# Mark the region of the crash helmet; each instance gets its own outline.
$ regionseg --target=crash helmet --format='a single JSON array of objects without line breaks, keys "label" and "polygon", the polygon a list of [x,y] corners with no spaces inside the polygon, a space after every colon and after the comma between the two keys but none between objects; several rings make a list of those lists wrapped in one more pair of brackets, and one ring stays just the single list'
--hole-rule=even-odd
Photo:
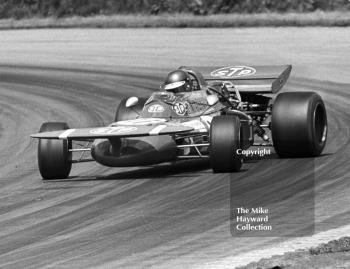
[{"label": "crash helmet", "polygon": [[173,71],[168,74],[163,85],[163,89],[167,91],[175,93],[184,92],[188,92],[192,91],[193,86],[189,75],[186,71],[179,69],[174,71]]}]

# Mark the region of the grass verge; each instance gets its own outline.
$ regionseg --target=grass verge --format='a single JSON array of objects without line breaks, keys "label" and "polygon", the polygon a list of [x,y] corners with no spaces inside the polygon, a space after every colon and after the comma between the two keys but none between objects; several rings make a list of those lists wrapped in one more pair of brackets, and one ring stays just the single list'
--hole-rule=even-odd
[{"label": "grass verge", "polygon": [[196,27],[200,28],[205,27],[246,27],[269,26],[322,26],[326,27],[335,26],[350,26],[350,12],[314,12],[310,13],[290,13],[284,14],[276,13],[242,14],[223,14],[203,16],[195,16],[191,14],[176,14],[172,15],[168,14],[156,16],[140,15],[120,15],[106,16],[102,15],[90,17],[48,18],[33,18],[17,20],[13,19],[4,19],[0,20],[0,29],[17,29],[40,28],[135,28],[158,27],[172,27],[177,28],[192,27]]},{"label": "grass verge", "polygon": [[307,250],[303,250],[292,252],[285,253],[284,255],[277,255],[267,259],[262,259],[258,262],[254,262],[242,267],[238,267],[237,269],[251,269],[284,268],[293,269],[320,268],[318,269],[327,268],[350,268],[350,237],[344,237],[337,240],[333,240],[329,242]]}]

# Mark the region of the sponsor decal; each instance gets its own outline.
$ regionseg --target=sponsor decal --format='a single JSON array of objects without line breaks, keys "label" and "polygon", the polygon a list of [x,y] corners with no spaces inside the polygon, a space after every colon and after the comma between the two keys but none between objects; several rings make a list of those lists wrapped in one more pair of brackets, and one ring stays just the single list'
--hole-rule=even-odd
[{"label": "sponsor decal", "polygon": [[181,116],[185,115],[188,111],[188,104],[184,102],[176,102],[172,107],[173,111],[177,114]]},{"label": "sponsor decal", "polygon": [[148,109],[148,112],[151,113],[159,113],[164,112],[164,108],[163,106],[158,104],[153,104],[155,105],[151,105]]},{"label": "sponsor decal", "polygon": [[256,71],[254,68],[246,66],[228,66],[230,67],[225,67],[212,71],[210,75],[213,77],[228,78],[235,78],[239,77],[248,76],[252,75],[256,73]]},{"label": "sponsor decal", "polygon": [[117,127],[105,127],[93,129],[89,131],[92,134],[104,135],[119,134],[129,133],[137,130],[137,127],[127,126],[119,126]]},{"label": "sponsor decal", "polygon": [[113,124],[114,125],[121,126],[138,125],[142,126],[143,125],[152,125],[161,123],[166,122],[166,119],[158,118],[141,118],[139,119],[129,120],[123,121],[119,121]]}]

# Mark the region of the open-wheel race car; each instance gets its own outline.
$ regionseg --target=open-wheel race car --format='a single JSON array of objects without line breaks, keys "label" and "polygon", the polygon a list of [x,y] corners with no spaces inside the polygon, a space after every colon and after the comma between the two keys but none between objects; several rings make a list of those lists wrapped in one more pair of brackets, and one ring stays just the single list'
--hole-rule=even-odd
[{"label": "open-wheel race car", "polygon": [[325,146],[327,135],[327,118],[324,102],[316,92],[285,92],[277,94],[286,82],[292,69],[290,65],[284,66],[232,66],[216,68],[200,67],[196,68],[182,67],[170,72],[160,90],[156,91],[148,98],[132,96],[122,100],[117,109],[114,122],[104,127],[70,129],[65,122],[47,122],[42,125],[39,132],[31,136],[39,139],[38,150],[38,166],[43,179],[60,179],[68,177],[73,163],[92,161],[111,167],[143,166],[186,159],[209,158],[213,172],[235,172],[240,171],[243,161],[242,151],[257,145],[272,146],[281,158],[312,157],[320,155]]}]

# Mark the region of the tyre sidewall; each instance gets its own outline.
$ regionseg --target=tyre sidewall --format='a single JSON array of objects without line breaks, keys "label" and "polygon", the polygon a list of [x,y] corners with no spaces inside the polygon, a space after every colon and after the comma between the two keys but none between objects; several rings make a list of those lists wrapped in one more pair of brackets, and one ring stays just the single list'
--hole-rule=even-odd
[{"label": "tyre sidewall", "polygon": [[286,92],[278,95],[274,104],[272,114],[272,137],[275,149],[279,156],[284,157],[318,156],[322,151],[325,145],[325,141],[318,142],[315,125],[316,109],[319,108],[324,112],[325,122],[326,129],[327,127],[327,121],[325,107],[321,98],[317,93],[311,92]]},{"label": "tyre sidewall", "polygon": [[[66,140],[52,139],[40,139],[38,146],[38,162],[39,170],[43,178],[48,180],[51,179],[60,179],[67,178],[70,172],[71,168],[71,164],[72,154],[68,151],[71,147],[71,141]],[[42,125],[39,132],[48,132],[53,131],[64,130],[69,129],[68,124],[61,122],[49,122]]]},{"label": "tyre sidewall", "polygon": [[243,159],[241,155],[237,154],[237,151],[240,147],[240,121],[237,116],[229,115],[219,116],[213,118],[210,131],[210,142],[209,153],[212,167],[215,172],[238,172],[241,168]]}]

